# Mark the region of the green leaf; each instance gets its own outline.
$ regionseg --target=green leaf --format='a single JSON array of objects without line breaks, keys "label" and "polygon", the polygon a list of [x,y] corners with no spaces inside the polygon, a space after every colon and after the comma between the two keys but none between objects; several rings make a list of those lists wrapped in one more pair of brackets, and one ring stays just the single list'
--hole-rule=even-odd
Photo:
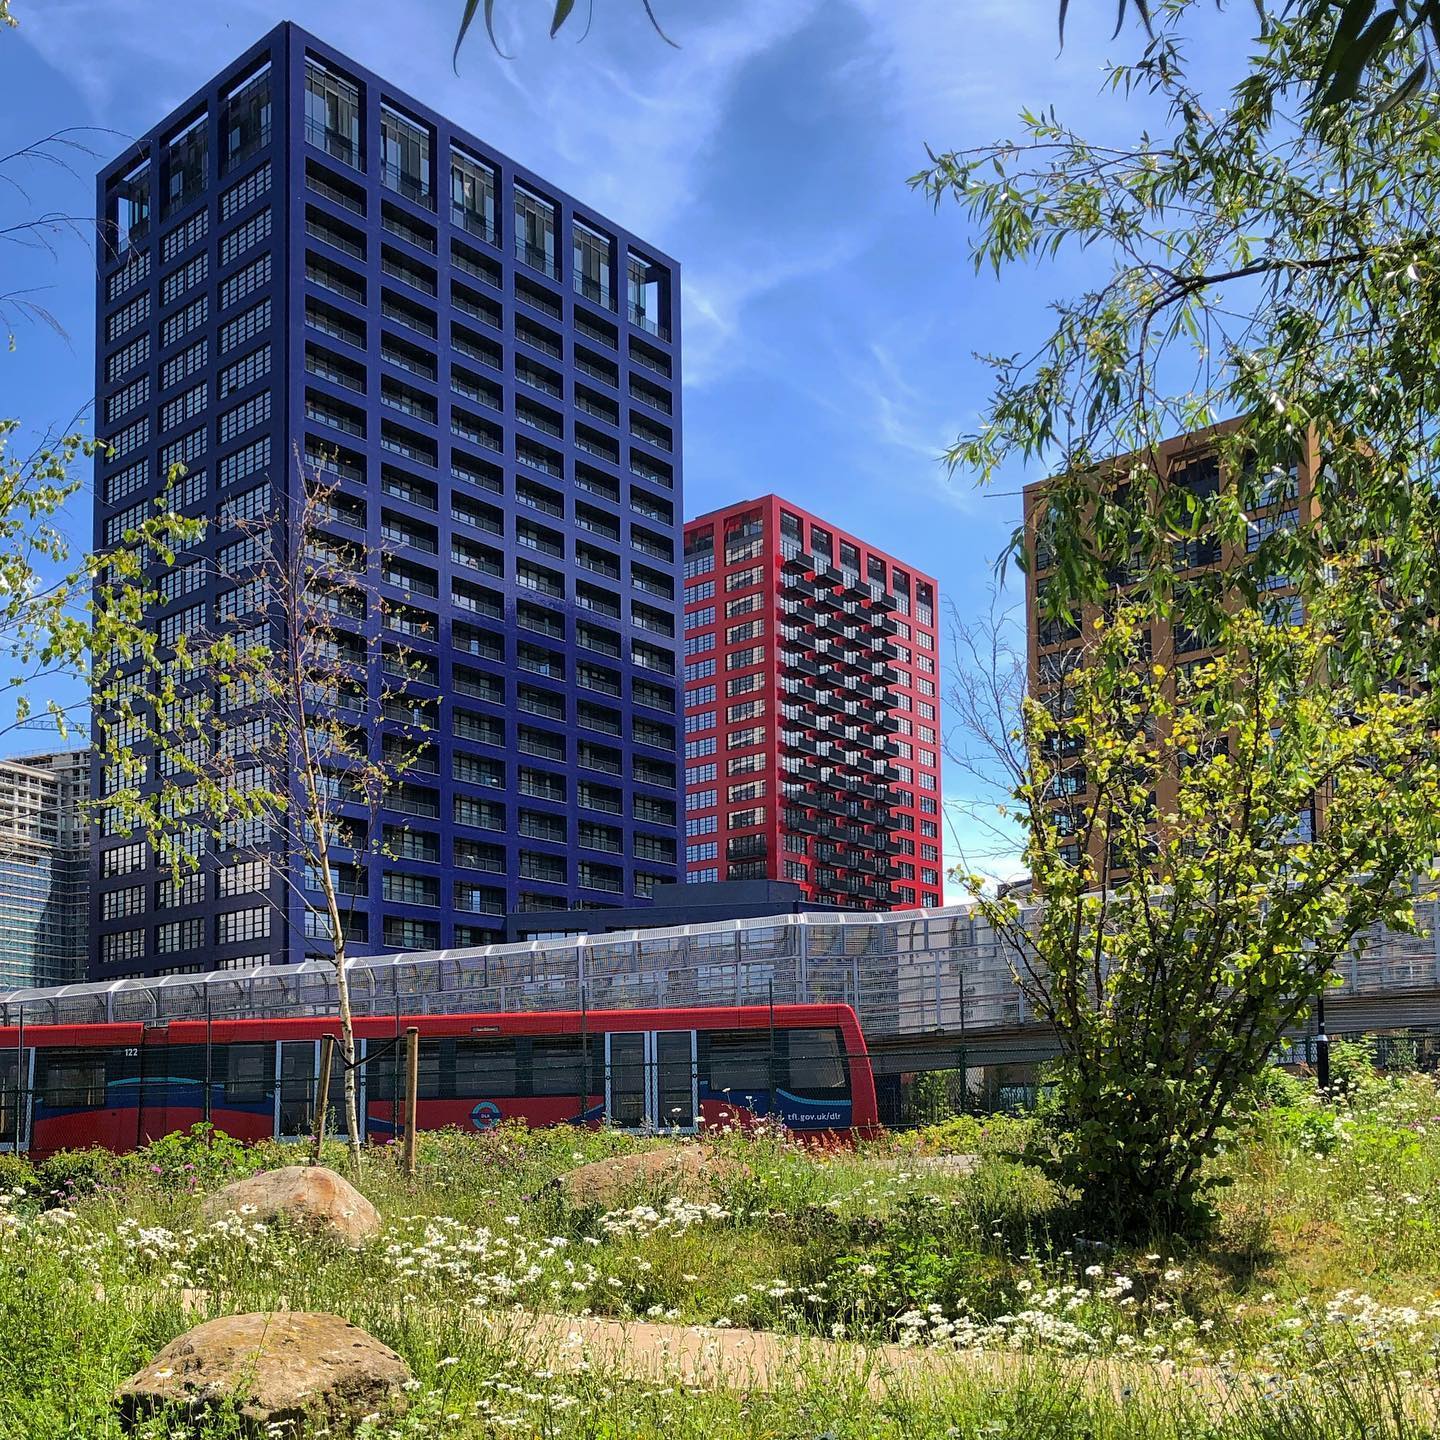
[{"label": "green leaf", "polygon": [[557,0],[555,7],[550,30],[550,35],[553,40],[558,31],[568,18],[574,8],[575,0]]},{"label": "green leaf", "polygon": [[[458,54],[479,6],[481,0],[466,0],[452,57],[452,65],[458,74]],[[501,55],[509,58],[499,45],[493,26],[494,4],[496,0],[484,0],[484,18],[486,29],[493,47]]]},{"label": "green leaf", "polygon": [[1393,9],[1375,16],[1353,40],[1346,35],[1344,24],[1350,20],[1350,10],[1365,10],[1374,0],[1351,0],[1326,60],[1326,67],[1331,73],[1330,81],[1320,99],[1322,105],[1338,104],[1354,99],[1363,70],[1377,55],[1398,23],[1399,13]]}]

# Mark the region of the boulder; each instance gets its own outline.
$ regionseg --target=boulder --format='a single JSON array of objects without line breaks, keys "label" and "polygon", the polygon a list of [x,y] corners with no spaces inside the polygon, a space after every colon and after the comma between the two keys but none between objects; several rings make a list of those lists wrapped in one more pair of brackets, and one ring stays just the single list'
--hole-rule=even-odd
[{"label": "boulder", "polygon": [[246,1313],[210,1320],[168,1343],[150,1363],[119,1388],[115,1397],[124,1429],[136,1428],[149,1416],[169,1409],[197,1421],[232,1405],[249,1435],[264,1436],[310,1424],[331,1426],[331,1434],[344,1435],[366,1414],[393,1412],[402,1407],[410,1369],[397,1354],[358,1327],[332,1314],[307,1312]]},{"label": "boulder", "polygon": [[591,1206],[614,1207],[639,1192],[697,1199],[711,1199],[716,1180],[737,1173],[735,1165],[702,1145],[692,1143],[610,1157],[578,1167],[558,1177],[555,1183],[568,1203],[577,1208]]},{"label": "boulder", "polygon": [[290,1166],[258,1173],[233,1183],[205,1197],[201,1209],[208,1220],[230,1215],[252,1217],[266,1222],[282,1219],[303,1229],[330,1236],[358,1248],[381,1232],[381,1217],[373,1205],[343,1177],[328,1168],[317,1166]]}]

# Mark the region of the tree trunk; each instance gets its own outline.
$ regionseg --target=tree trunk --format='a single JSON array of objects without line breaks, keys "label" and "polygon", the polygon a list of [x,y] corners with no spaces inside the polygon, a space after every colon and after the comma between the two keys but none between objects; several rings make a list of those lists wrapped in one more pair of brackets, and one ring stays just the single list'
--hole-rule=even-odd
[{"label": "tree trunk", "polygon": [[344,1082],[344,1095],[350,1162],[353,1173],[358,1179],[362,1168],[363,1141],[358,1103],[358,1072],[353,1025],[345,963],[343,942],[338,942],[336,948],[335,960],[341,1028],[341,1052],[345,1061]]},{"label": "tree trunk", "polygon": [[358,1076],[353,1021],[346,968],[346,950],[339,905],[326,853],[320,870],[332,935],[332,954],[336,975],[336,984],[341,1034],[340,1050],[345,1063],[344,1076],[344,1099],[350,1164],[354,1176],[358,1178],[362,1169],[363,1141],[358,1104]]}]

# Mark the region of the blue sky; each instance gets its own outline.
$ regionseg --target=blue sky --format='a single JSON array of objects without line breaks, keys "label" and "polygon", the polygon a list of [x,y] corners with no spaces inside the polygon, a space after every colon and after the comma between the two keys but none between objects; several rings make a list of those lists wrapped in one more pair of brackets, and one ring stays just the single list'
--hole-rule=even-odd
[{"label": "blue sky", "polygon": [[[478,27],[453,74],[449,60],[459,0],[226,0],[15,0],[21,29],[0,36],[0,120],[7,148],[65,126],[98,127],[82,138],[99,157],[74,156],[75,175],[39,165],[22,174],[29,196],[0,192],[0,219],[22,207],[87,215],[93,208],[93,170],[280,19],[291,18],[682,260],[684,271],[685,474],[687,514],[774,489],[938,576],[943,601],[967,615],[987,606],[994,561],[1017,518],[1020,473],[985,494],[938,463],[943,446],[975,421],[989,385],[975,352],[1027,351],[1044,335],[1047,300],[1075,289],[1084,273],[1068,260],[1035,272],[977,276],[966,258],[967,222],[952,206],[937,213],[905,181],[925,163],[925,144],[950,149],[1015,134],[1018,108],[1053,104],[1095,136],[1125,139],[1157,117],[1101,91],[1113,6],[1074,4],[1066,50],[1056,47],[1055,0],[653,0],[679,50],[662,45],[644,22],[638,0],[599,0],[591,36],[577,46],[578,25],[549,42],[541,0],[501,0],[501,40],[514,59],[498,58]],[[32,433],[88,414],[92,382],[93,259],[80,240],[60,237],[54,253],[0,253],[5,289],[28,284],[67,333],[24,325],[0,363],[0,414],[21,416]],[[1246,17],[1217,21],[1208,5],[1197,22],[1222,69]],[[946,788],[963,799],[964,777],[952,772]],[[74,531],[88,536],[88,508],[80,506]],[[1112,50],[1128,54],[1136,40],[1127,32]]]}]

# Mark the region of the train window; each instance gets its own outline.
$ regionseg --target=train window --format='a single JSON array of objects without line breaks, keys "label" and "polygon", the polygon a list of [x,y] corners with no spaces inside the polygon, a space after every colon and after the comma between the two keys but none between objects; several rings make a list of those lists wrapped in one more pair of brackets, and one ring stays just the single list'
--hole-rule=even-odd
[{"label": "train window", "polygon": [[[376,1101],[404,1099],[406,1054],[404,1040],[365,1065],[365,1075],[368,1099]],[[421,1038],[419,1047],[417,1083],[418,1099],[435,1099],[453,1093],[442,1083],[449,1069],[444,1052],[451,1042],[445,1040]],[[387,1042],[371,1041],[371,1047],[377,1049]],[[397,1095],[397,1072],[399,1089]]]},{"label": "train window", "polygon": [[261,1102],[271,1097],[274,1089],[274,1044],[226,1044],[215,1063],[215,1073],[224,1079],[224,1098],[226,1102],[240,1104]]},{"label": "train window", "polygon": [[770,1086],[770,1040],[768,1034],[760,1032],[717,1032],[709,1035],[709,1086],[712,1092],[721,1093],[728,1091],[737,1104],[742,1096],[768,1093]]},{"label": "train window", "polygon": [[18,1078],[20,1071],[18,1055],[13,1051],[0,1052],[0,1143],[13,1143],[16,1139],[17,1120],[20,1112]]},{"label": "train window", "polygon": [[578,1095],[582,1084],[582,1053],[579,1037],[544,1037],[532,1041],[532,1093],[537,1096],[554,1095]]},{"label": "train window", "polygon": [[206,1076],[206,1047],[202,1045],[172,1045],[146,1048],[142,1070],[147,1086],[171,1080],[187,1081],[203,1083]]},{"label": "train window", "polygon": [[44,1049],[37,1052],[37,1087],[42,1104],[50,1108],[97,1108],[103,1105],[105,1097],[106,1051]]},{"label": "train window", "polygon": [[848,1090],[845,1064],[840,1034],[834,1030],[793,1030],[788,1032],[788,1090],[804,1097],[842,1093]]},{"label": "train window", "polygon": [[518,1068],[516,1043],[512,1040],[460,1039],[455,1042],[453,1077],[454,1094],[460,1097],[515,1096],[518,1092]]}]

